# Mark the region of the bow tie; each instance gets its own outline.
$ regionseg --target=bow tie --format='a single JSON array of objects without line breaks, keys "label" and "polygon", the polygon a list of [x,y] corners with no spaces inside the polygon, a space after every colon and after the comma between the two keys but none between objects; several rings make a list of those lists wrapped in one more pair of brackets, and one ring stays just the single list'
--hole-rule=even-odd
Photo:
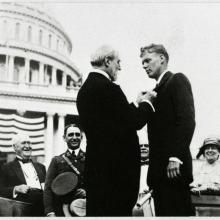
[{"label": "bow tie", "polygon": [[17,157],[17,160],[23,163],[30,163],[31,161],[31,159],[22,159]]},{"label": "bow tie", "polygon": [[141,160],[141,165],[148,165],[149,164],[149,160],[148,159],[146,160]]}]

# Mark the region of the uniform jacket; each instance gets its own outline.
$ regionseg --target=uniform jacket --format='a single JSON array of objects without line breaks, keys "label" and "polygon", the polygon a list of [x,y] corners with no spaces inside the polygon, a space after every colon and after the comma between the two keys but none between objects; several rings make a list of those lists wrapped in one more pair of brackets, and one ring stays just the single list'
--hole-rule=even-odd
[{"label": "uniform jacket", "polygon": [[[94,204],[104,200],[109,206],[117,200],[119,205],[125,202],[131,205],[136,202],[138,191],[140,172],[140,152],[136,130],[140,129],[145,125],[147,120],[152,113],[152,109],[147,102],[140,104],[138,109],[133,104],[129,104],[119,85],[113,83],[103,75],[92,71],[78,93],[77,104],[81,125],[85,132],[87,140],[86,161],[85,173],[87,192],[98,196],[88,196],[87,201],[88,206],[92,203]],[[94,199],[94,197],[98,197],[98,201],[91,201],[90,198]]]},{"label": "uniform jacket", "polygon": [[66,172],[74,172],[70,166],[67,163],[62,156],[63,154],[67,157],[78,170],[81,174],[79,179],[78,188],[84,188],[84,184],[83,175],[84,169],[85,153],[80,150],[77,156],[73,157],[70,152],[70,151],[67,150],[66,152],[62,154],[58,156],[53,157],[48,169],[46,177],[44,195],[44,200],[45,214],[47,214],[51,212],[55,212],[56,216],[62,216],[64,215],[62,209],[63,202],[62,198],[61,198],[57,196],[52,192],[51,185],[54,179],[60,174]]},{"label": "uniform jacket", "polygon": [[193,95],[190,83],[186,76],[181,73],[174,74],[170,72],[166,72],[158,86],[154,89],[157,93],[157,97],[153,104],[155,108],[155,113],[148,122],[148,132],[150,151],[149,158],[148,185],[153,187],[160,183],[167,180],[167,167],[170,157],[176,157],[182,161],[181,170],[182,177],[181,180],[188,184],[188,183],[192,182],[192,160],[190,150],[190,144],[195,128],[195,115]]}]

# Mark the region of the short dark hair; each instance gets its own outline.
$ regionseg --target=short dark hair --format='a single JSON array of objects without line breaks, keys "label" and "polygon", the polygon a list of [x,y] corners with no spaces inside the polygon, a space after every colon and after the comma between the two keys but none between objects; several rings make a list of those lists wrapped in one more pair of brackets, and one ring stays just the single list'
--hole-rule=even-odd
[{"label": "short dark hair", "polygon": [[69,127],[74,127],[79,128],[80,132],[82,133],[80,126],[76,124],[70,124],[66,126],[65,125],[63,137],[65,138],[67,131]]},{"label": "short dark hair", "polygon": [[147,51],[147,52],[151,53],[155,52],[155,53],[164,55],[165,59],[166,57],[167,64],[169,60],[169,56],[166,49],[165,48],[162,44],[152,44],[154,43],[150,44],[149,46],[141,47],[140,50],[140,57],[143,57],[145,52]]}]

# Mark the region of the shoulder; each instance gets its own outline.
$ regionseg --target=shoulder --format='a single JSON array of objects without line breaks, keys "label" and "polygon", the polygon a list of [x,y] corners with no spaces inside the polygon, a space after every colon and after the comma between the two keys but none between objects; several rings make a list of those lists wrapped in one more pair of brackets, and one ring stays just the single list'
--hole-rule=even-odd
[{"label": "shoulder", "polygon": [[175,75],[174,73],[170,83],[172,86],[173,87],[178,89],[181,88],[191,89],[191,84],[188,78],[185,74],[181,73],[175,73]]},{"label": "shoulder", "polygon": [[18,165],[19,163],[18,162],[14,160],[14,161],[9,162],[2,165],[2,170],[7,169],[9,169],[13,167]]},{"label": "shoulder", "polygon": [[172,77],[173,80],[179,82],[177,81],[182,81],[183,82],[184,81],[189,83],[189,80],[185,74],[178,72],[180,73],[177,73],[173,74],[173,79]]}]

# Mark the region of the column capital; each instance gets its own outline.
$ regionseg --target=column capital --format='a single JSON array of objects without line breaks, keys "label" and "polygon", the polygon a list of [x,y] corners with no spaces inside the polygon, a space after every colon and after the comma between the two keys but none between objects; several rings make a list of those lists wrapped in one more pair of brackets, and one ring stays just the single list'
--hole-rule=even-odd
[{"label": "column capital", "polygon": [[61,112],[59,112],[57,113],[59,117],[64,117],[68,114]]},{"label": "column capital", "polygon": [[45,113],[47,114],[45,115],[49,116],[53,116],[57,113],[50,111],[49,111]]}]

